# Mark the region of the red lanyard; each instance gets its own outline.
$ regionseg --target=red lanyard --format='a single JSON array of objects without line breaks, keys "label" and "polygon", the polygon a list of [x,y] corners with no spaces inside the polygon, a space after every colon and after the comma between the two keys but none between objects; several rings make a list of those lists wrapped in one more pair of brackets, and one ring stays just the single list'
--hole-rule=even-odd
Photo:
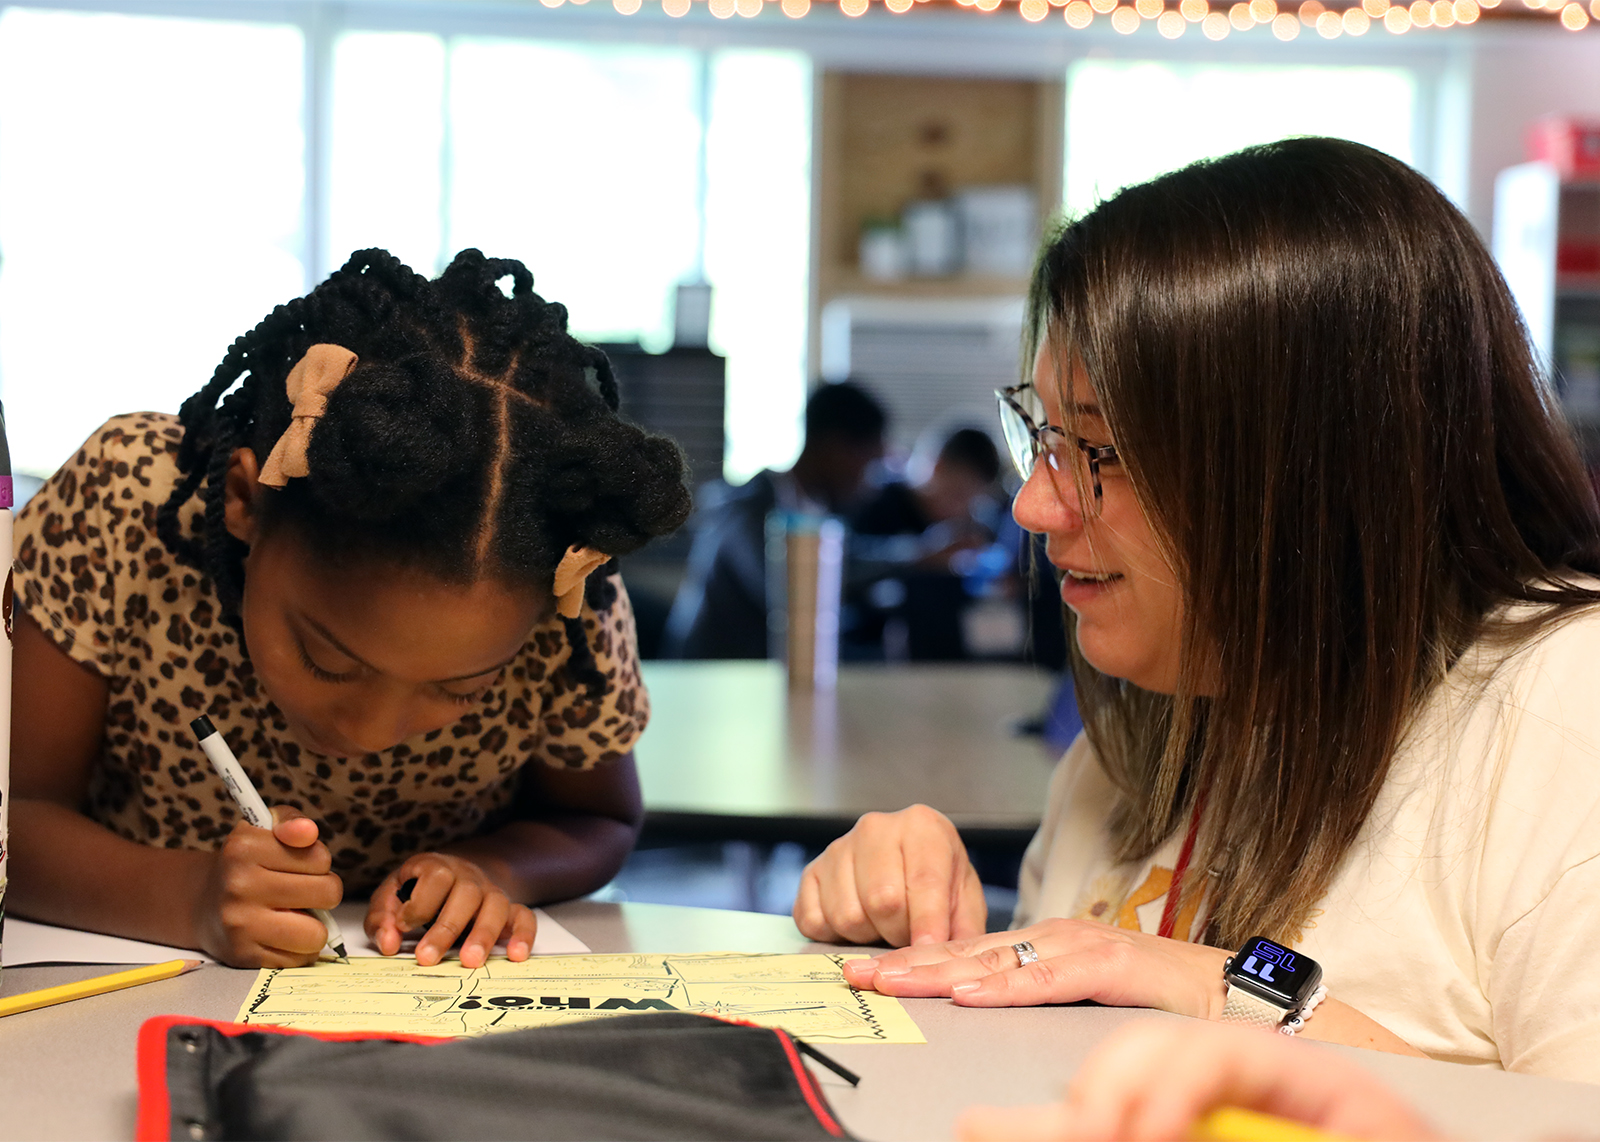
[{"label": "red lanyard", "polygon": [[1198,800],[1172,876],[1157,934],[1164,938],[1173,938],[1179,909],[1182,886],[1196,841],[1204,798]]}]

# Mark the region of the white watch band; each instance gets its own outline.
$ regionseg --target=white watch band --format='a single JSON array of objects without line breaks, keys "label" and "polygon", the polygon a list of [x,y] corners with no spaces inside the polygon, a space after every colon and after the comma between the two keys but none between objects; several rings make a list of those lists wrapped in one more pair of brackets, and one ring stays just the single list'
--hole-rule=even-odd
[{"label": "white watch band", "polygon": [[1227,986],[1226,1001],[1220,1017],[1220,1022],[1262,1027],[1277,1027],[1289,1012],[1230,983]]},{"label": "white watch band", "polygon": [[1283,1035],[1295,1036],[1310,1018],[1315,1010],[1327,996],[1327,988],[1320,984],[1297,1012],[1291,1012],[1278,1029]]}]

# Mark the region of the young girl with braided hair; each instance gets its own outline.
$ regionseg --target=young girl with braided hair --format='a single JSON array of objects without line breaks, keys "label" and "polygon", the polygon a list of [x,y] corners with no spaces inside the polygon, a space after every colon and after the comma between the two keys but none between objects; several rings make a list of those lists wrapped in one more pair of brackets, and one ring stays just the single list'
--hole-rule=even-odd
[{"label": "young girl with braided hair", "polygon": [[[642,813],[631,751],[648,718],[629,605],[612,560],[681,525],[691,506],[676,445],[619,420],[617,385],[604,355],[567,334],[565,308],[538,296],[523,265],[464,250],[436,281],[425,280],[382,250],[362,251],[307,296],[280,306],[232,346],[210,381],[173,416],[149,412],[112,418],[25,508],[18,525],[12,904],[16,912],[50,922],[201,949],[232,965],[307,964],[322,950],[325,929],[306,909],[333,907],[345,891],[372,895],[365,927],[383,953],[397,953],[406,932],[421,931],[417,961],[431,965],[460,940],[462,963],[478,966],[498,940],[519,960],[534,941],[533,904],[589,892],[613,876],[634,842]],[[246,825],[186,728],[200,714],[211,718],[275,812],[272,831]]]}]

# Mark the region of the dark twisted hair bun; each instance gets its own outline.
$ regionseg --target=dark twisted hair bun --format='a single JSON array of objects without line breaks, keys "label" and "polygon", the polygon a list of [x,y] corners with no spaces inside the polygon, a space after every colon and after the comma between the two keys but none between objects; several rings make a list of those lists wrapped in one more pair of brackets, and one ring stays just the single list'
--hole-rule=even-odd
[{"label": "dark twisted hair bun", "polygon": [[[246,548],[228,533],[223,522],[224,476],[235,449],[248,446],[262,464],[291,421],[286,375],[312,344],[335,343],[355,353],[359,362],[332,393],[307,447],[309,475],[262,497],[263,524],[290,523],[321,557],[334,561],[385,560],[464,584],[488,577],[549,590],[562,553],[574,543],[621,556],[680,526],[691,510],[681,453],[673,442],[620,420],[617,385],[605,355],[568,334],[566,309],[535,294],[531,273],[519,262],[462,250],[438,279],[429,282],[383,250],[361,250],[310,294],[278,307],[232,346],[207,385],[183,403],[179,485],[157,514],[157,532],[177,558],[212,577],[225,615],[237,626]],[[566,620],[572,677],[594,689],[604,687],[579,620]],[[204,525],[196,535],[184,535],[179,512],[197,494],[204,506]],[[602,610],[616,599],[608,575],[590,576],[589,602]]]}]

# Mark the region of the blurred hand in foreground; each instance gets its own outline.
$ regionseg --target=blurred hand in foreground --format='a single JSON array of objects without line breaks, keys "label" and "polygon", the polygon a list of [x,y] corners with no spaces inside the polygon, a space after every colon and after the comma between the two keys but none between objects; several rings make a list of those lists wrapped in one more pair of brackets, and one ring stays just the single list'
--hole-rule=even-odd
[{"label": "blurred hand in foreground", "polygon": [[1359,1064],[1309,1043],[1259,1029],[1192,1021],[1139,1022],[1120,1029],[1099,1046],[1073,1077],[1061,1102],[1042,1106],[969,1109],[957,1123],[957,1137],[965,1142],[1150,1142],[1192,1139],[1200,1121],[1217,1108],[1234,1107],[1271,1115],[1346,1138],[1392,1140],[1396,1142],[1437,1142],[1439,1136],[1402,1100]]}]

